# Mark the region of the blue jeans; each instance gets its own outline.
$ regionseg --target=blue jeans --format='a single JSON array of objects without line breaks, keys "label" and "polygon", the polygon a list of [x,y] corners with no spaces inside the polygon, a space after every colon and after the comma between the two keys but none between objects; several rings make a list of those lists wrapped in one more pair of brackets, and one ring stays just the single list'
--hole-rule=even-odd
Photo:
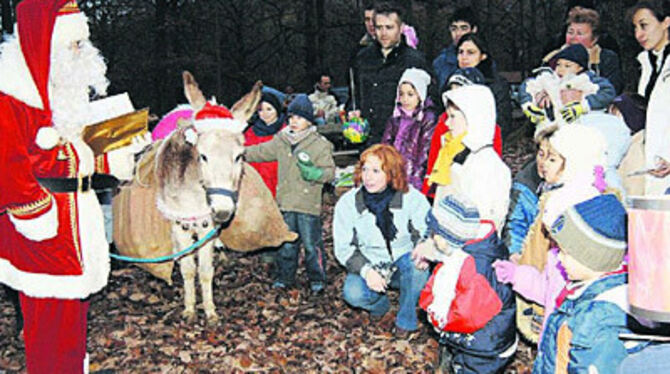
[{"label": "blue jeans", "polygon": [[309,214],[294,212],[282,212],[285,222],[290,230],[299,234],[299,238],[293,242],[287,242],[282,245],[275,255],[275,272],[274,280],[281,283],[286,286],[292,286],[295,282],[295,276],[298,264],[300,246],[302,242],[305,249],[305,256],[304,261],[306,270],[312,289],[317,288],[323,288],[326,281],[326,259],[322,237],[322,225],[320,217]]},{"label": "blue jeans", "polygon": [[[399,301],[399,309],[396,318],[396,326],[405,330],[412,331],[418,328],[417,306],[420,294],[429,277],[429,270],[420,270],[415,267],[408,252],[394,262],[398,269],[392,276],[390,287],[400,290]],[[343,296],[346,302],[352,306],[369,311],[371,315],[379,317],[387,313],[390,307],[388,296],[384,293],[379,293],[371,290],[367,285],[365,279],[358,274],[349,273],[344,281]]]}]

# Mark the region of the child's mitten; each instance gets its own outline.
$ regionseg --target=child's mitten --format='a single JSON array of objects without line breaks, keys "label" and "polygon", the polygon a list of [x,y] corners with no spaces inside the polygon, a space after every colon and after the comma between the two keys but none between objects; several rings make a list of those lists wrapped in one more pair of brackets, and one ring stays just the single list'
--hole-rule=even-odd
[{"label": "child's mitten", "polygon": [[303,152],[298,155],[298,162],[297,164],[300,170],[302,178],[307,181],[316,181],[321,178],[323,174],[323,170],[313,164],[308,154]]},{"label": "child's mitten", "polygon": [[512,283],[514,279],[514,275],[517,267],[517,265],[510,261],[496,260],[492,265],[495,270],[497,281],[503,283]]},{"label": "child's mitten", "polygon": [[573,122],[587,111],[581,103],[581,102],[576,101],[566,104],[560,111],[562,117],[568,124]]}]

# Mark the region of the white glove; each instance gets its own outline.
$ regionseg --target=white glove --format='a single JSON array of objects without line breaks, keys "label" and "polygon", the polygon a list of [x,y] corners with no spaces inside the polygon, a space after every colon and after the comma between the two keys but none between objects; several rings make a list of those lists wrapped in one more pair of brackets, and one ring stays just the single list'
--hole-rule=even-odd
[{"label": "white glove", "polygon": [[133,174],[135,162],[134,155],[140,152],[147,146],[151,144],[151,133],[144,133],[146,134],[136,136],[131,139],[131,144],[127,146],[108,152],[107,155],[110,171],[112,175],[121,180],[130,180],[133,178]]}]

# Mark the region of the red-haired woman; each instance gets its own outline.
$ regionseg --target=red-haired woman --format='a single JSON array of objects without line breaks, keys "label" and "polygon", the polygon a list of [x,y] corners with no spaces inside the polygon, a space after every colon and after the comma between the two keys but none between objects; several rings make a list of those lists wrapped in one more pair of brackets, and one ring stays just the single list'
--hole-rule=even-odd
[{"label": "red-haired woman", "polygon": [[348,273],[344,283],[343,296],[349,305],[369,311],[371,319],[379,319],[388,312],[390,306],[386,291],[388,287],[398,288],[400,292],[400,305],[396,320],[396,334],[402,338],[418,328],[416,309],[420,293],[429,276],[428,271],[416,269],[410,257],[414,245],[412,228],[422,236],[427,229],[425,219],[430,206],[425,197],[407,183],[405,161],[400,153],[390,145],[377,144],[364,151],[356,168],[354,178],[357,187],[342,196],[335,207],[333,227],[334,249],[336,258],[346,268]]}]

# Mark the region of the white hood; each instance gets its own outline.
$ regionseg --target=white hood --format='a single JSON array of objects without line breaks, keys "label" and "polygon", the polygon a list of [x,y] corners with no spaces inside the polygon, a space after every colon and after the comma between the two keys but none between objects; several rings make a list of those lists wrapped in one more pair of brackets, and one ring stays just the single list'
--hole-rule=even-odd
[{"label": "white hood", "polygon": [[463,140],[463,144],[472,151],[476,151],[487,145],[492,145],[495,131],[496,119],[496,110],[494,97],[490,89],[486,85],[473,84],[475,85],[463,86],[446,92],[445,97],[452,102],[463,112],[467,122],[467,133]]}]

